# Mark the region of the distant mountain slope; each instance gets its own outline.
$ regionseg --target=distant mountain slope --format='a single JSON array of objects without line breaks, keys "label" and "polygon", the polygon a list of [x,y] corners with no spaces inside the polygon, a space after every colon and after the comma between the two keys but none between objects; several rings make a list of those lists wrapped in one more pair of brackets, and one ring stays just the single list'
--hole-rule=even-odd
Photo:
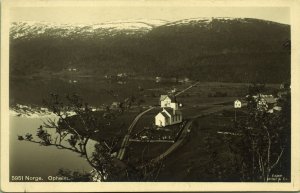
[{"label": "distant mountain slope", "polygon": [[68,67],[76,67],[83,74],[99,76],[121,72],[127,72],[147,76],[184,77],[206,81],[220,81],[243,82],[259,81],[268,82],[279,82],[288,80],[290,76],[290,52],[289,48],[290,32],[290,26],[273,22],[255,19],[239,18],[195,18],[171,22],[156,20],[145,21],[143,20],[114,22],[98,24],[72,25],[41,23],[13,23],[10,32],[10,65],[11,75],[18,76],[44,75],[50,73],[62,74]]},{"label": "distant mountain slope", "polygon": [[163,20],[138,20],[129,20],[109,22],[100,23],[82,24],[61,24],[46,22],[36,22],[32,21],[24,22],[13,22],[10,29],[10,36],[14,39],[29,39],[35,37],[45,36],[58,37],[67,37],[72,38],[72,36],[79,36],[83,37],[96,36],[113,36],[117,34],[142,34],[149,31],[154,27],[161,25],[167,22]]}]

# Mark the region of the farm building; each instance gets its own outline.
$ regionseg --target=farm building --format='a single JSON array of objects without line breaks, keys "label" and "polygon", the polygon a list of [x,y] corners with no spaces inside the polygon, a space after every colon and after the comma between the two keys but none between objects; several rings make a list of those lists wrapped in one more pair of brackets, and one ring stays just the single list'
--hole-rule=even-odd
[{"label": "farm building", "polygon": [[272,113],[273,113],[275,109],[275,111],[280,111],[281,109],[281,107],[278,107],[277,104],[277,97],[276,99],[273,95],[269,95],[259,94],[258,95],[252,96],[257,103],[257,109],[260,110],[267,110],[267,112]]},{"label": "farm building", "polygon": [[162,111],[158,113],[155,117],[155,125],[159,126],[160,127],[164,127],[168,125],[171,125],[176,124],[182,122],[182,114],[178,107],[178,103],[176,102],[175,97],[172,102],[172,98],[167,95],[161,95],[160,100]]},{"label": "farm building", "polygon": [[170,107],[176,109],[177,111],[178,107],[178,104],[175,97],[171,97],[167,95],[161,95],[160,100],[160,105],[162,108],[166,107]]},{"label": "farm building", "polygon": [[156,79],[155,79],[157,83],[162,81],[162,78],[160,77],[156,77]]},{"label": "farm building", "polygon": [[238,100],[238,99],[234,101],[234,108],[241,108],[242,104],[240,100]]},{"label": "farm building", "polygon": [[110,107],[112,109],[116,109],[120,108],[121,103],[119,102],[113,102]]}]

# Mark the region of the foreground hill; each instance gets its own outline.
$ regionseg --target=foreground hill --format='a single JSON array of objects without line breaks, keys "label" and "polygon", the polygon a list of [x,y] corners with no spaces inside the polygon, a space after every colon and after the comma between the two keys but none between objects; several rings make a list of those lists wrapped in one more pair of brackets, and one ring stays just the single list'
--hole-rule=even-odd
[{"label": "foreground hill", "polygon": [[219,81],[242,82],[260,81],[267,82],[280,82],[288,80],[290,76],[290,51],[289,47],[290,33],[290,26],[273,22],[255,19],[227,18],[198,18],[169,22],[158,20],[148,20],[124,21],[96,24],[74,25],[28,22],[12,23],[10,34],[10,72],[12,76],[25,76],[53,74],[64,76],[68,68],[77,68],[80,75],[102,76],[106,74],[115,74],[121,72],[125,72],[143,76],[186,77],[203,81]]}]

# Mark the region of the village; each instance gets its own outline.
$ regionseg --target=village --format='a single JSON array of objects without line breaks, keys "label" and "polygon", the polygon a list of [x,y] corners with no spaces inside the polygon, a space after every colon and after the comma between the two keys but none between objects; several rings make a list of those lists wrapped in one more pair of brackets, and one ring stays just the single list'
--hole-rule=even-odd
[{"label": "village", "polygon": [[[125,88],[135,90],[135,102],[123,113],[124,108],[131,100],[132,95],[120,95],[116,95],[113,89],[124,87],[124,85],[119,85],[115,88],[111,87],[107,96],[109,103],[91,106],[91,110],[97,116],[102,116],[106,119],[110,111],[119,114],[116,119],[108,119],[105,123],[105,129],[102,133],[96,132],[93,141],[101,137],[110,138],[119,140],[112,150],[111,157],[133,164],[150,163],[158,163],[163,161],[168,167],[173,168],[168,171],[176,171],[176,166],[180,170],[184,171],[186,167],[189,168],[197,162],[201,171],[205,167],[205,161],[210,159],[210,155],[207,151],[207,141],[212,140],[216,149],[228,155],[228,150],[221,144],[225,142],[221,140],[231,136],[241,136],[240,133],[232,129],[235,123],[245,120],[248,105],[253,105],[248,101],[254,101],[255,107],[258,111],[266,112],[271,115],[282,111],[282,107],[280,101],[288,92],[289,84],[277,84],[255,85],[242,83],[200,82],[196,80],[190,80],[186,82],[173,83],[161,83],[151,80],[156,87],[147,86],[138,82],[131,84],[131,88],[127,87]],[[176,162],[177,159],[181,159],[182,165],[178,166]],[[25,110],[26,106],[16,106],[21,110]],[[128,85],[134,80],[128,79]],[[81,86],[81,80],[75,85]],[[265,87],[257,90],[256,87]],[[198,157],[194,152],[198,152]],[[196,175],[197,168],[194,175]]]},{"label": "village", "polygon": [[[133,131],[131,135],[128,140],[128,143],[134,142],[135,143],[143,143],[147,142],[154,143],[176,143],[176,142],[182,133],[185,128],[187,133],[191,132],[192,127],[186,128],[187,123],[195,118],[200,117],[196,115],[190,116],[184,116],[182,109],[185,109],[183,104],[177,100],[178,95],[189,89],[193,88],[197,84],[192,84],[192,85],[180,92],[175,93],[174,90],[168,94],[160,95],[159,101],[159,105],[151,108],[157,113],[152,113],[150,119],[147,119],[148,122],[143,124],[142,127],[137,124],[138,120],[134,123],[139,126],[133,125]],[[256,108],[261,111],[265,111],[268,113],[275,113],[281,111],[282,107],[278,103],[279,98],[286,93],[283,85],[281,85],[278,92],[275,97],[273,94],[258,93],[251,95],[247,95],[230,101],[225,105],[217,107],[218,110],[214,110],[205,114],[201,113],[199,114],[206,116],[214,113],[220,111],[225,111],[234,112],[232,121],[237,121],[239,114],[243,113],[243,112],[247,106],[247,101],[251,100],[255,101],[257,105]],[[232,133],[224,131],[218,131],[217,134],[232,134]],[[145,111],[152,110],[149,109]],[[115,105],[116,103],[111,104]],[[146,114],[150,112],[144,113]]]}]

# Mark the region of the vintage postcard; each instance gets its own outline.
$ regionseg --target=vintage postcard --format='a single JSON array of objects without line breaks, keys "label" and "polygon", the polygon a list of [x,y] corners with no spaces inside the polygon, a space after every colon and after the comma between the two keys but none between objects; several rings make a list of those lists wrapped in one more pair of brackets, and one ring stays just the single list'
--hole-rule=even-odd
[{"label": "vintage postcard", "polygon": [[299,105],[300,15],[300,0],[275,0],[253,1],[238,0],[218,1],[195,0],[185,1],[147,1],[131,0],[119,1],[97,0],[91,1],[3,0],[1,6],[1,192],[104,192],[169,191],[299,191],[300,159]]}]

